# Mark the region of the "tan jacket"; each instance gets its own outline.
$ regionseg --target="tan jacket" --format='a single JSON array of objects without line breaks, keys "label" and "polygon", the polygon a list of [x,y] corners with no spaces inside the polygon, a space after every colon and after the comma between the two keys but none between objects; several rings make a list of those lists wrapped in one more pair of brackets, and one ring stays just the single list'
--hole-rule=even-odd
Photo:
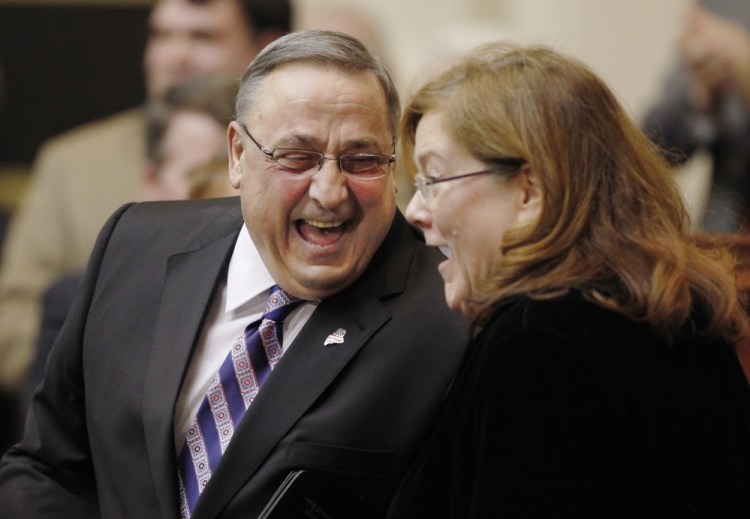
[{"label": "tan jacket", "polygon": [[98,233],[108,216],[124,203],[142,198],[141,177],[145,154],[144,111],[135,109],[80,127],[55,138],[43,146],[37,157],[27,194],[13,217],[7,236],[0,271],[0,386],[10,389],[18,388],[34,355],[42,292],[50,283],[64,274],[82,269],[86,263]]}]

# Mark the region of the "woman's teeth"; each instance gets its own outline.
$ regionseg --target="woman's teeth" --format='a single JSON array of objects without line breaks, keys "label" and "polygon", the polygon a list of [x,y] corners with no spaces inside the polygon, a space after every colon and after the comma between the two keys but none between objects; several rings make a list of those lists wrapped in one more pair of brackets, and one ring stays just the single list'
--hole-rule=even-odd
[{"label": "woman's teeth", "polygon": [[440,246],[439,249],[440,251],[445,257],[450,258],[452,257],[452,250],[447,246]]}]

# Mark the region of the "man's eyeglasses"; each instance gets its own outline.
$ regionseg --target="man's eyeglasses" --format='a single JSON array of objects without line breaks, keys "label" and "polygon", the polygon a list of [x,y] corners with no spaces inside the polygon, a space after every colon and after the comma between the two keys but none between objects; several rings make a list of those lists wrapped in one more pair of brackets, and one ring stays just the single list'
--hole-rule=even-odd
[{"label": "man's eyeglasses", "polygon": [[492,159],[491,162],[496,163],[495,167],[479,171],[451,176],[445,177],[427,177],[420,173],[416,175],[414,183],[415,187],[425,201],[431,200],[434,195],[434,190],[433,186],[440,183],[465,178],[482,175],[496,173],[513,173],[517,171],[526,163],[526,159],[515,157],[501,157],[503,158]]},{"label": "man's eyeglasses", "polygon": [[321,152],[300,149],[286,148],[280,148],[268,149],[260,144],[250,133],[244,124],[241,124],[243,129],[247,135],[263,154],[271,161],[289,173],[300,174],[320,170],[325,160],[336,161],[341,172],[351,178],[366,180],[381,178],[386,174],[386,167],[397,160],[394,155],[357,153],[343,154],[338,157],[328,157]]}]

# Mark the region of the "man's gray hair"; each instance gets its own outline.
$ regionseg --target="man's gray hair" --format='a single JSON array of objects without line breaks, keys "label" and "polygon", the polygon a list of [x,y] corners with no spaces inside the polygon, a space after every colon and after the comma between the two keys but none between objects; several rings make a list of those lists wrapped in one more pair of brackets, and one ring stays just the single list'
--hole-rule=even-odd
[{"label": "man's gray hair", "polygon": [[287,34],[268,45],[252,62],[243,74],[235,106],[235,118],[240,119],[251,107],[258,89],[266,77],[279,66],[290,63],[298,62],[322,64],[350,72],[373,72],[383,89],[388,110],[391,130],[395,138],[400,118],[400,104],[398,92],[386,68],[378,57],[370,53],[360,41],[343,33],[321,30],[306,30]]}]

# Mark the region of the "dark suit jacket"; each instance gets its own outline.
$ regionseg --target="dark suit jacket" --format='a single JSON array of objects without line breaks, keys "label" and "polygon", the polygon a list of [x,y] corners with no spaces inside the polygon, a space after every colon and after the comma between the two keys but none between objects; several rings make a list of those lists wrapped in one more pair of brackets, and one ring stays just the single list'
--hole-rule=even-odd
[{"label": "dark suit jacket", "polygon": [[707,342],[690,333],[679,336],[671,347],[645,326],[573,295],[540,302],[522,298],[504,305],[469,347],[467,357],[449,397],[436,434],[394,502],[394,517],[412,518],[627,517],[750,517],[750,390],[732,348],[722,341]]},{"label": "dark suit jacket", "polygon": [[[99,237],[77,299],[51,353],[43,385],[35,397],[23,442],[3,459],[0,475],[0,507],[5,517],[179,517],[173,432],[173,411],[183,378],[216,288],[224,275],[242,220],[237,198],[206,201],[142,204],[122,208],[110,220]],[[367,517],[378,516],[390,491],[429,429],[461,358],[467,333],[460,317],[445,310],[442,285],[436,272],[437,253],[425,247],[399,213],[386,239],[362,277],[345,291],[322,302],[273,372],[243,420],[195,510],[193,518],[255,518],[290,470],[307,467]],[[348,330],[343,344],[324,346],[325,338],[339,327]]]},{"label": "dark suit jacket", "polygon": [[42,314],[40,328],[36,343],[36,351],[25,382],[22,401],[22,410],[24,417],[29,409],[34,391],[41,382],[44,375],[44,370],[49,353],[63,325],[72,305],[82,277],[82,273],[76,273],[65,276],[54,282],[44,292],[42,300]]}]

